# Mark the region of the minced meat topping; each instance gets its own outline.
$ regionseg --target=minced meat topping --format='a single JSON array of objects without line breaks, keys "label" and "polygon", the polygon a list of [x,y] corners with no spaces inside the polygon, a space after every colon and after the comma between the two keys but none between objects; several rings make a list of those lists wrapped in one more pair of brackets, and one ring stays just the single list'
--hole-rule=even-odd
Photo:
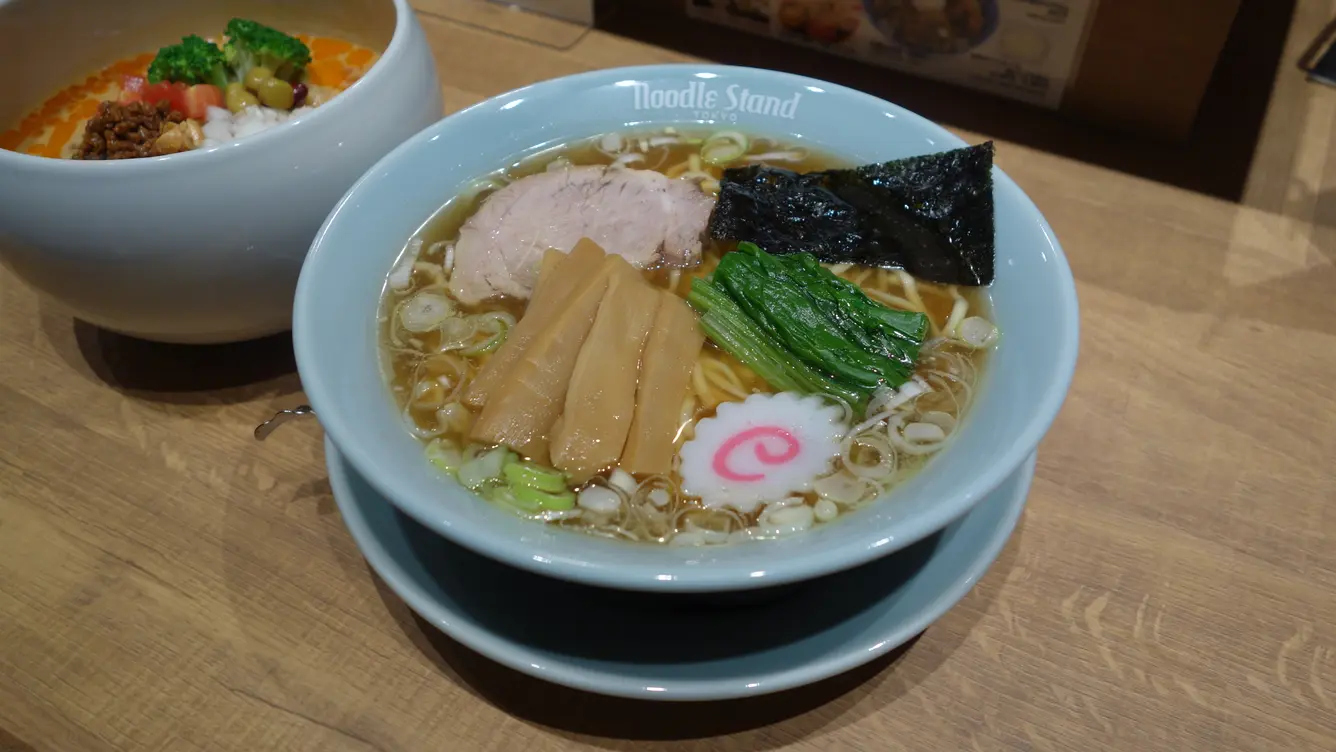
[{"label": "minced meat topping", "polygon": [[153,146],[167,123],[180,123],[185,119],[182,113],[172,110],[165,101],[155,106],[142,102],[123,104],[111,101],[104,101],[99,106],[98,112],[86,124],[83,140],[72,158],[88,160],[98,160],[136,158],[154,155]]}]

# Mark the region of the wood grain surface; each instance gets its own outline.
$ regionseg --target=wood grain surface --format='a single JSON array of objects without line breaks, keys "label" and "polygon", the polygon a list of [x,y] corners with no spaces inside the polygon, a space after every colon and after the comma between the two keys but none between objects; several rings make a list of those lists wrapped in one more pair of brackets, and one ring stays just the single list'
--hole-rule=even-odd
[{"label": "wood grain surface", "polygon": [[[1226,200],[1004,139],[997,159],[1048,216],[1072,260],[1083,311],[1082,354],[1071,396],[1040,452],[1037,476],[1022,523],[992,570],[959,605],[893,658],[813,687],[743,702],[669,706],[607,699],[554,687],[498,667],[425,627],[368,570],[332,505],[317,422],[296,420],[260,444],[250,434],[257,422],[302,400],[287,337],[222,348],[177,348],[132,341],[85,326],[0,272],[0,750],[524,750],[917,750],[1336,750],[1336,466],[1336,90],[1307,84],[1288,62],[1276,70],[1258,143],[1236,200]],[[451,109],[535,80],[601,67],[687,59],[682,54],[597,30],[564,51],[442,18],[424,16]],[[1300,0],[1284,42],[1284,60],[1292,61],[1336,8],[1331,0]],[[954,128],[970,141],[997,134]]]}]

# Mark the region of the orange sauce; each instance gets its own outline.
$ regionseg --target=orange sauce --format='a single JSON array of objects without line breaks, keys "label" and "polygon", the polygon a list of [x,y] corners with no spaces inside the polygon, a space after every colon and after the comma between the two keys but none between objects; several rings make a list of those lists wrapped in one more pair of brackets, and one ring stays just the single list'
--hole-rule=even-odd
[{"label": "orange sauce", "polygon": [[[0,133],[0,149],[53,158],[67,157],[74,152],[82,138],[85,123],[95,114],[100,102],[117,99],[121,92],[120,84],[123,76],[144,76],[157,52],[150,52],[119,61],[100,70],[81,82],[70,85],[52,96],[13,127]],[[372,50],[342,39],[296,34],[311,49],[312,62],[308,65],[304,81],[342,91],[362,77],[380,56]]]}]

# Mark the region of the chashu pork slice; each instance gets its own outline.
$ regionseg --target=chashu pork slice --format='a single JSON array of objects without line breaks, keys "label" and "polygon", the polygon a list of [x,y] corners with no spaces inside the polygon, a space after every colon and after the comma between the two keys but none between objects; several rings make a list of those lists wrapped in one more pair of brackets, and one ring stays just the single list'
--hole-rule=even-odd
[{"label": "chashu pork slice", "polygon": [[527,176],[492,194],[464,224],[455,247],[451,292],[466,305],[502,295],[528,300],[537,281],[543,256],[550,248],[569,253],[580,238],[588,238],[609,252],[619,254],[638,269],[661,265],[689,267],[699,262],[702,238],[715,200],[690,181],[668,178],[659,172],[598,166],[579,166]]}]

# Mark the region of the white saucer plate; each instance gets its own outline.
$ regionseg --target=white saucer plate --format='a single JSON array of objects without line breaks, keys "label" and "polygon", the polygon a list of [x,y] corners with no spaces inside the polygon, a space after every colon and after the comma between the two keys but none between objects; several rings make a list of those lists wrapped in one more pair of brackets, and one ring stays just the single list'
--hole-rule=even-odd
[{"label": "white saucer plate", "polygon": [[640,699],[694,701],[729,699],[782,691],[838,675],[879,657],[912,639],[953,606],[976,584],[998,556],[1021,515],[1034,471],[1034,456],[962,518],[929,538],[857,569],[774,590],[713,597],[609,590],[552,579],[514,569],[450,543],[397,510],[345,462],[332,441],[325,441],[330,480],[343,519],[371,567],[414,612],[459,643],[503,665],[550,682],[602,694]]}]

